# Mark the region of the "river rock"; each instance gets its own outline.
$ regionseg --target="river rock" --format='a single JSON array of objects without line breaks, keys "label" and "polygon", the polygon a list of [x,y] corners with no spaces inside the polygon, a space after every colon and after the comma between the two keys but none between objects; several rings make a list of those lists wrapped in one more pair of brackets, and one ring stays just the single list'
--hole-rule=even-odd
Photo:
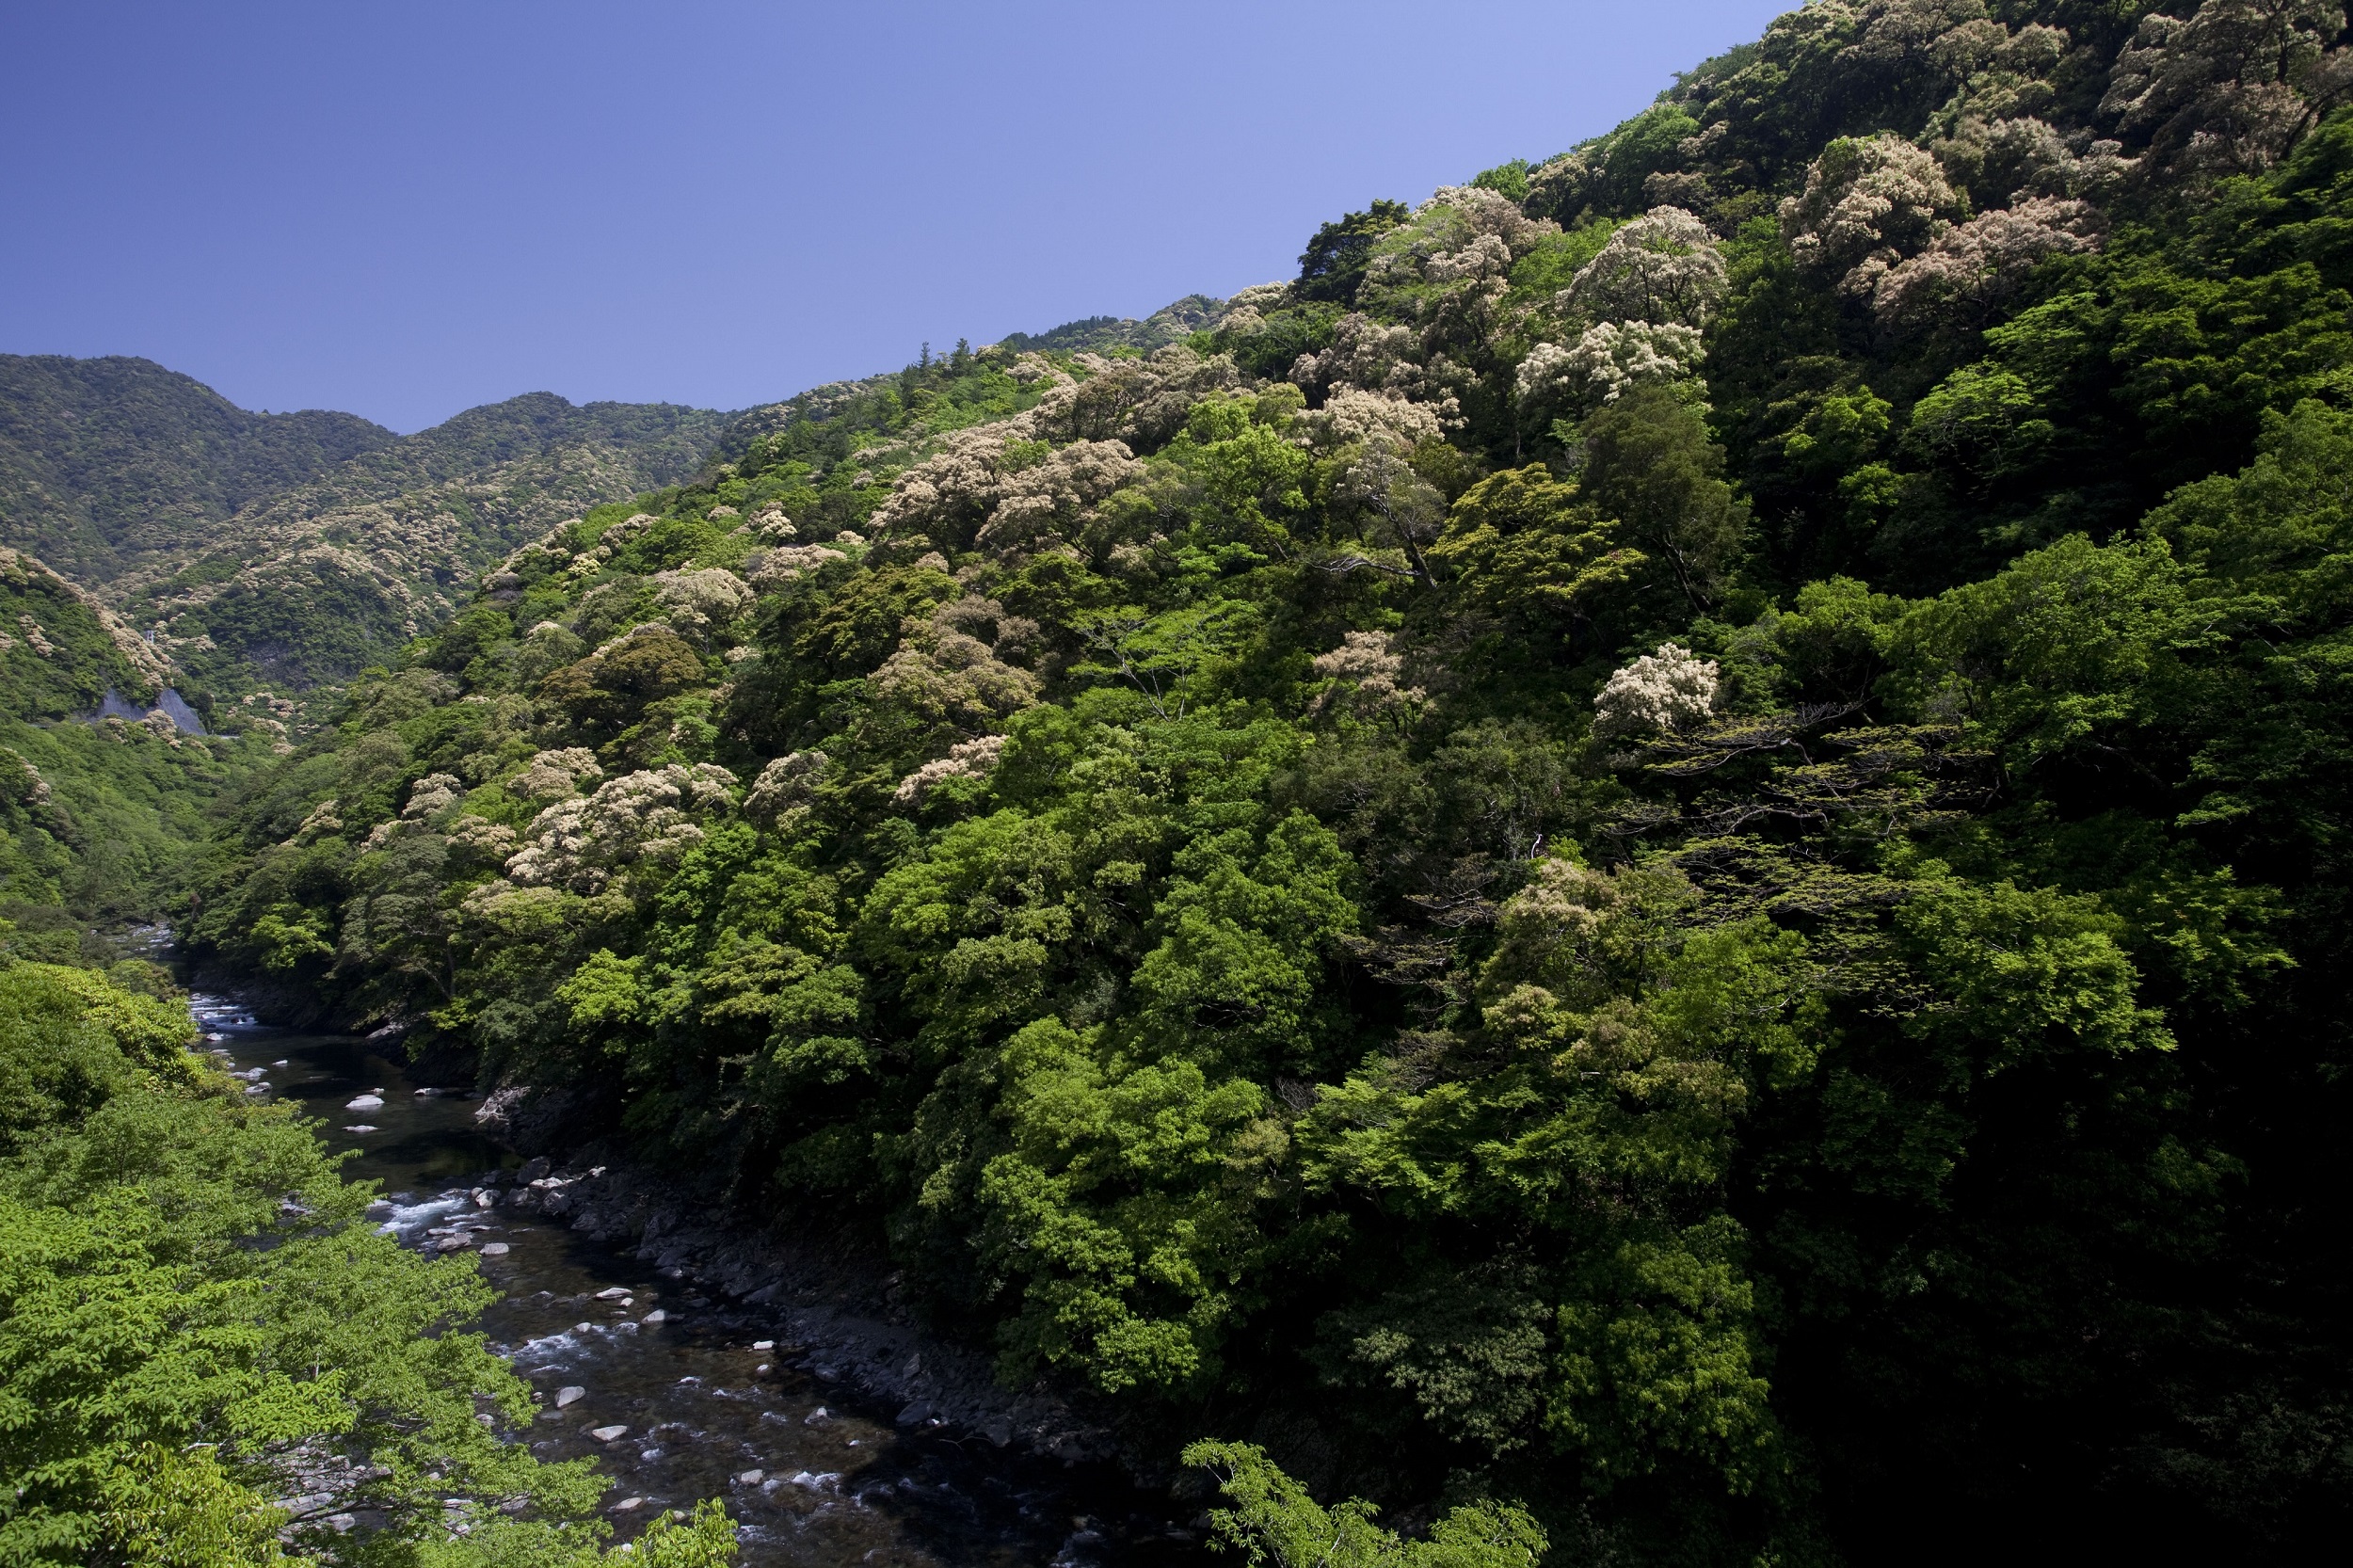
[{"label": "river rock", "polygon": [[380,1096],[373,1094],[360,1096],[347,1102],[344,1109],[351,1111],[371,1111],[381,1109],[385,1103]]},{"label": "river rock", "polygon": [[602,1301],[628,1298],[632,1293],[628,1288],[613,1287],[597,1292],[593,1299]]},{"label": "river rock", "polygon": [[615,1442],[627,1433],[630,1429],[625,1425],[610,1425],[590,1430],[587,1435],[599,1442],[608,1444]]},{"label": "river rock", "polygon": [[930,1418],[934,1409],[927,1401],[916,1400],[900,1409],[895,1418],[895,1424],[903,1426],[918,1425]]},{"label": "river rock", "polygon": [[656,1309],[644,1317],[641,1321],[649,1324],[658,1324],[666,1320],[666,1312],[662,1309]]},{"label": "river rock", "polygon": [[504,1256],[511,1251],[510,1244],[504,1242],[490,1242],[484,1245],[479,1249],[483,1256]]},{"label": "river rock", "polygon": [[758,1341],[755,1341],[751,1347],[754,1352],[766,1352],[774,1350],[776,1342],[770,1338]]},{"label": "river rock", "polygon": [[556,1407],[561,1410],[585,1397],[586,1389],[579,1385],[568,1385],[559,1389],[555,1397]]},{"label": "river rock", "polygon": [[345,1125],[342,1129],[349,1133],[360,1134],[370,1133],[379,1129],[375,1126],[368,1124]]},{"label": "river rock", "polygon": [[764,1480],[765,1474],[764,1470],[755,1468],[739,1473],[734,1479],[738,1484],[748,1486],[757,1486]]},{"label": "river rock", "polygon": [[614,1505],[613,1511],[618,1512],[632,1512],[643,1506],[645,1499],[641,1496],[630,1496]]}]

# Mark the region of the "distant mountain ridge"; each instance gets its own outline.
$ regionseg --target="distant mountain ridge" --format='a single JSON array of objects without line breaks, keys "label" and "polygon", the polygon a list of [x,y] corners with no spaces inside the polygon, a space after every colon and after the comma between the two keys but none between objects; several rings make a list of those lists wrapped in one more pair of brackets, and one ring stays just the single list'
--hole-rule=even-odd
[{"label": "distant mountain ridge", "polygon": [[475,577],[519,543],[586,510],[680,482],[699,471],[732,416],[668,405],[572,404],[552,393],[536,392],[467,411],[435,428],[405,437],[250,504],[232,519],[192,529],[176,551],[158,555],[109,585],[126,612],[205,687],[235,696],[264,688],[300,691],[337,682],[441,624],[472,589]]},{"label": "distant mountain ridge", "polygon": [[574,404],[539,392],[474,408],[408,437],[347,413],[258,414],[240,408],[202,383],[142,359],[0,355],[0,542],[29,552],[121,611],[188,679],[199,702],[324,687],[395,654],[403,641],[437,627],[480,570],[525,537],[588,508],[677,483],[699,471],[731,416],[672,405]]},{"label": "distant mountain ridge", "polygon": [[1000,345],[1013,352],[1100,352],[1122,347],[1146,352],[1182,341],[1194,332],[1214,328],[1225,315],[1226,301],[1195,293],[1182,297],[1142,320],[1098,315],[1068,322],[1038,334],[1014,332],[1002,339]]},{"label": "distant mountain ridge", "polygon": [[0,542],[24,549],[86,583],[104,583],[154,552],[169,549],[184,531],[205,522],[221,522],[253,501],[323,474],[339,464],[398,440],[395,433],[354,414],[322,410],[265,415],[244,410],[196,379],[140,358],[0,355]]}]

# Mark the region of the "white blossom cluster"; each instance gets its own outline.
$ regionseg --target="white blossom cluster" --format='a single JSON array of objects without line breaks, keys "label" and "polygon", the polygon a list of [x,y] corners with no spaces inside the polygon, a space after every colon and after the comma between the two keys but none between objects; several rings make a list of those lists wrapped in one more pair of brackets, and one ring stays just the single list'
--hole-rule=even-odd
[{"label": "white blossom cluster", "polygon": [[1070,547],[1073,536],[1085,533],[1107,498],[1140,480],[1145,470],[1126,442],[1115,440],[1080,440],[1054,448],[1038,440],[1028,414],[980,429],[958,432],[946,439],[940,451],[900,475],[889,497],[869,524],[878,537],[952,549],[982,548],[1009,562]]},{"label": "white blossom cluster", "polygon": [[423,776],[411,786],[408,797],[401,814],[403,819],[412,822],[425,822],[461,799],[466,792],[465,785],[456,776],[440,772]]},{"label": "white blossom cluster", "polygon": [[514,829],[472,813],[460,813],[445,828],[446,840],[451,852],[475,863],[502,865],[512,854],[518,841]]},{"label": "white blossom cluster", "polygon": [[431,835],[437,818],[447,816],[467,792],[463,782],[450,774],[433,773],[412,783],[407,802],[398,816],[376,824],[362,845],[369,853],[382,850],[397,840]]},{"label": "white blossom cluster", "polygon": [[567,531],[584,522],[580,517],[567,519],[512,551],[499,564],[493,573],[520,574],[541,566],[559,566],[568,562],[571,552],[566,545]]},{"label": "white blossom cluster", "polygon": [[[928,625],[914,629],[870,679],[873,696],[931,724],[947,723],[971,732],[1036,703],[1042,685],[1037,676],[1000,656],[1016,651],[1038,633],[1034,621],[1008,616],[995,601],[969,596],[938,607]],[[977,633],[990,633],[993,643]]]},{"label": "white blossom cluster", "polygon": [[1225,312],[1219,324],[1219,329],[1232,338],[1248,338],[1265,329],[1264,310],[1278,308],[1289,301],[1291,296],[1291,284],[1278,282],[1249,286],[1239,291],[1227,300]]},{"label": "white blossom cluster", "polygon": [[1503,326],[1512,266],[1560,228],[1548,219],[1531,218],[1512,200],[1481,186],[1442,187],[1401,227],[1378,240],[1369,260],[1360,296],[1372,312],[1412,324],[1409,331],[1343,319],[1333,350],[1297,361],[1290,378],[1308,388],[1343,383],[1390,392],[1438,407],[1442,420],[1455,417],[1448,405],[1479,385],[1480,376],[1470,367],[1489,350]]},{"label": "white blossom cluster", "polygon": [[602,779],[603,772],[593,752],[584,746],[538,751],[522,769],[505,780],[505,788],[512,793],[533,801],[549,802],[573,798],[582,785]]},{"label": "white blossom cluster", "polygon": [[1368,264],[1368,286],[1407,286],[1418,282],[1442,284],[1492,277],[1560,229],[1549,220],[1529,218],[1518,204],[1497,192],[1476,186],[1445,186],[1438,189]]},{"label": "white blossom cluster", "polygon": [[1618,889],[1607,874],[1555,856],[1537,861],[1528,883],[1502,904],[1499,923],[1505,942],[1554,951],[1581,948],[1602,931],[1609,908],[1618,902]]},{"label": "white blossom cluster", "polygon": [[1413,399],[1430,399],[1435,391],[1421,360],[1421,336],[1406,325],[1380,323],[1362,312],[1351,312],[1336,324],[1332,344],[1319,353],[1301,354],[1290,370],[1288,378],[1304,388],[1352,388]]},{"label": "white blossom cluster", "polygon": [[812,797],[815,787],[831,763],[826,753],[813,749],[798,751],[768,761],[757,776],[743,804],[745,815],[771,820],[792,808],[805,806]]},{"label": "white blossom cluster", "polygon": [[2147,16],[2116,61],[2100,110],[2125,132],[2146,134],[2156,148],[2188,167],[2218,173],[2262,169],[2277,159],[2303,129],[2353,90],[2353,51],[2329,47],[2345,27],[2345,9],[2331,0],[2206,0],[2186,19],[2162,14]]},{"label": "white blossom cluster", "polygon": [[2036,265],[2052,256],[2097,249],[2103,222],[2097,209],[2081,200],[2036,197],[1991,212],[1946,231],[1929,248],[1880,275],[1871,292],[1872,310],[1881,328],[1896,335],[1945,324],[1974,325],[2022,286]]},{"label": "white blossom cluster", "polygon": [[1595,698],[1595,732],[1601,734],[1671,730],[1705,719],[1712,712],[1719,685],[1719,665],[1713,661],[1701,661],[1678,644],[1669,642],[1613,673]]},{"label": "white blossom cluster", "polygon": [[786,545],[773,550],[753,552],[744,563],[753,587],[760,589],[773,588],[794,581],[829,564],[850,559],[845,552],[832,544]]},{"label": "white blossom cluster", "polygon": [[[1351,704],[1360,714],[1370,716],[1417,708],[1428,698],[1424,688],[1402,685],[1404,660],[1396,650],[1393,633],[1383,631],[1351,631],[1338,648],[1315,657],[1312,663],[1317,675],[1348,685]],[[1317,697],[1316,708],[1322,709],[1339,686]]]},{"label": "white blossom cluster", "polygon": [[638,864],[670,866],[706,836],[694,814],[723,811],[730,806],[737,778],[729,770],[709,763],[674,765],[636,772],[608,781],[587,797],[560,801],[544,808],[527,828],[529,842],[505,862],[505,876],[518,885],[560,888],[588,895],[602,891],[617,874]]},{"label": "white blossom cluster", "polygon": [[1577,411],[1617,400],[1625,391],[1643,383],[1672,381],[1692,375],[1705,355],[1700,329],[1677,323],[1604,322],[1585,329],[1576,344],[1538,344],[1523,360],[1516,376],[1515,393],[1523,409],[1539,413],[1561,405]]},{"label": "white blossom cluster", "polygon": [[2137,160],[2123,156],[2121,142],[2067,136],[2040,118],[2027,116],[1992,120],[1962,120],[1948,137],[1932,145],[1931,151],[1956,184],[1966,185],[2006,204],[2036,197],[2093,200],[2110,199],[2137,169]]},{"label": "white blossom cluster", "polygon": [[667,570],[657,573],[652,580],[657,600],[666,612],[666,617],[673,628],[699,640],[707,640],[712,633],[732,622],[752,605],[755,596],[752,587],[729,569],[715,568]]},{"label": "white blossom cluster", "polygon": [[1834,139],[1809,166],[1803,191],[1782,201],[1779,214],[1783,234],[1801,265],[1839,276],[1844,292],[1868,297],[1881,275],[1935,241],[1963,214],[1966,204],[1929,152],[1891,134]]},{"label": "white blossom cluster", "polygon": [[1229,356],[1202,357],[1180,345],[1169,345],[1142,360],[1106,358],[1093,354],[1079,354],[1072,360],[1084,378],[1065,377],[1023,417],[1028,433],[1058,440],[1115,440],[1146,445],[1161,445],[1181,427],[1193,405],[1208,394],[1240,388],[1242,377]]},{"label": "white blossom cluster", "polygon": [[1950,54],[1958,41],[1966,49],[1989,27],[1997,39],[2006,32],[1998,22],[1988,22],[1982,0],[1883,0],[1864,9],[1867,22],[1859,39],[1841,52],[1849,61],[1859,66],[1896,69],[1923,54]]},{"label": "white blossom cluster", "polygon": [[316,805],[287,840],[281,841],[281,847],[295,847],[308,844],[328,835],[340,833],[344,825],[339,815],[339,800],[331,797]]},{"label": "white blossom cluster", "polygon": [[1964,125],[2041,115],[2055,106],[2058,96],[2054,78],[2072,40],[2066,28],[2030,23],[2011,31],[1982,14],[1939,36],[1924,52],[1956,86],[1944,106],[1929,117],[1929,131],[1948,136],[1962,136]]},{"label": "white blossom cluster", "polygon": [[1079,440],[1054,450],[1033,465],[999,476],[996,504],[973,537],[977,547],[1012,559],[1061,546],[1087,514],[1112,493],[1140,480],[1145,469],[1125,443],[1117,440]]},{"label": "white blossom cluster", "polygon": [[1314,451],[1329,454],[1354,443],[1380,443],[1406,452],[1425,441],[1440,439],[1443,433],[1441,409],[1388,392],[1342,384],[1330,392],[1321,408],[1299,415],[1302,440]]},{"label": "white blossom cluster", "polygon": [[959,548],[969,540],[995,504],[997,484],[1006,465],[1007,444],[1029,435],[1026,425],[1019,432],[1010,427],[1023,423],[1017,419],[949,434],[942,439],[939,451],[898,475],[890,495],[870,519],[870,526],[885,536],[904,537],[914,535]]},{"label": "white blossom cluster", "polygon": [[1721,253],[1706,225],[1693,214],[1674,206],[1659,206],[1616,230],[1596,255],[1580,269],[1561,296],[1561,303],[1592,321],[1637,322],[1703,328],[1727,286],[1727,271]]},{"label": "white blossom cluster", "polygon": [[894,792],[894,801],[903,805],[918,803],[935,786],[950,778],[983,777],[994,770],[1006,742],[1005,736],[991,734],[955,744],[947,756],[925,763],[901,781]]},{"label": "white blossom cluster", "polygon": [[11,748],[0,748],[0,752],[20,770],[24,781],[20,787],[24,792],[19,798],[31,807],[40,808],[49,805],[52,798],[52,788],[35,764]]}]

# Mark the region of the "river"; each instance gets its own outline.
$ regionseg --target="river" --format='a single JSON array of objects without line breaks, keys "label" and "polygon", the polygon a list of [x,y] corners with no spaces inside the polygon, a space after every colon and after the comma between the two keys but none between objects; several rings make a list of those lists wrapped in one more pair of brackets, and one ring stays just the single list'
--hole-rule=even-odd
[{"label": "river", "polygon": [[[345,1175],[381,1184],[376,1219],[411,1247],[462,1246],[503,1296],[477,1326],[546,1400],[531,1445],[550,1460],[591,1456],[615,1481],[606,1508],[618,1538],[630,1538],[664,1510],[720,1496],[739,1524],[743,1568],[815,1565],[1193,1564],[1203,1560],[1197,1537],[1162,1492],[1139,1490],[1108,1465],[1075,1465],[1003,1450],[963,1433],[896,1429],[890,1410],[818,1377],[758,1316],[657,1276],[651,1266],[542,1218],[504,1211],[497,1181],[521,1160],[477,1127],[471,1097],[420,1094],[402,1065],[355,1037],[286,1032],[257,1027],[233,1002],[199,996],[194,1002],[208,1050],[248,1080],[248,1092],[292,1101],[321,1120],[329,1147],[357,1150]],[[345,1108],[372,1093],[381,1108]]]}]

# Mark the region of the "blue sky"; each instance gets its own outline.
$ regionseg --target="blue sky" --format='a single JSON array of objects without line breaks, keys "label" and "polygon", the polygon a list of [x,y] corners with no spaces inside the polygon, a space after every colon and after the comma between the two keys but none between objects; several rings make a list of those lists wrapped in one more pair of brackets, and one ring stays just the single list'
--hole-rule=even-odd
[{"label": "blue sky", "polygon": [[1757,33],[1789,0],[1225,4],[525,3],[521,0],[167,4],[0,0],[0,352],[142,355],[200,377],[248,408],[344,408],[405,431],[520,392],[737,408],[908,361],[918,351],[1100,313],[1142,315],[1175,297],[1284,278],[1317,223],[1381,196],[1414,200],[1496,162],[1555,152],[1640,110],[1679,70]]}]

